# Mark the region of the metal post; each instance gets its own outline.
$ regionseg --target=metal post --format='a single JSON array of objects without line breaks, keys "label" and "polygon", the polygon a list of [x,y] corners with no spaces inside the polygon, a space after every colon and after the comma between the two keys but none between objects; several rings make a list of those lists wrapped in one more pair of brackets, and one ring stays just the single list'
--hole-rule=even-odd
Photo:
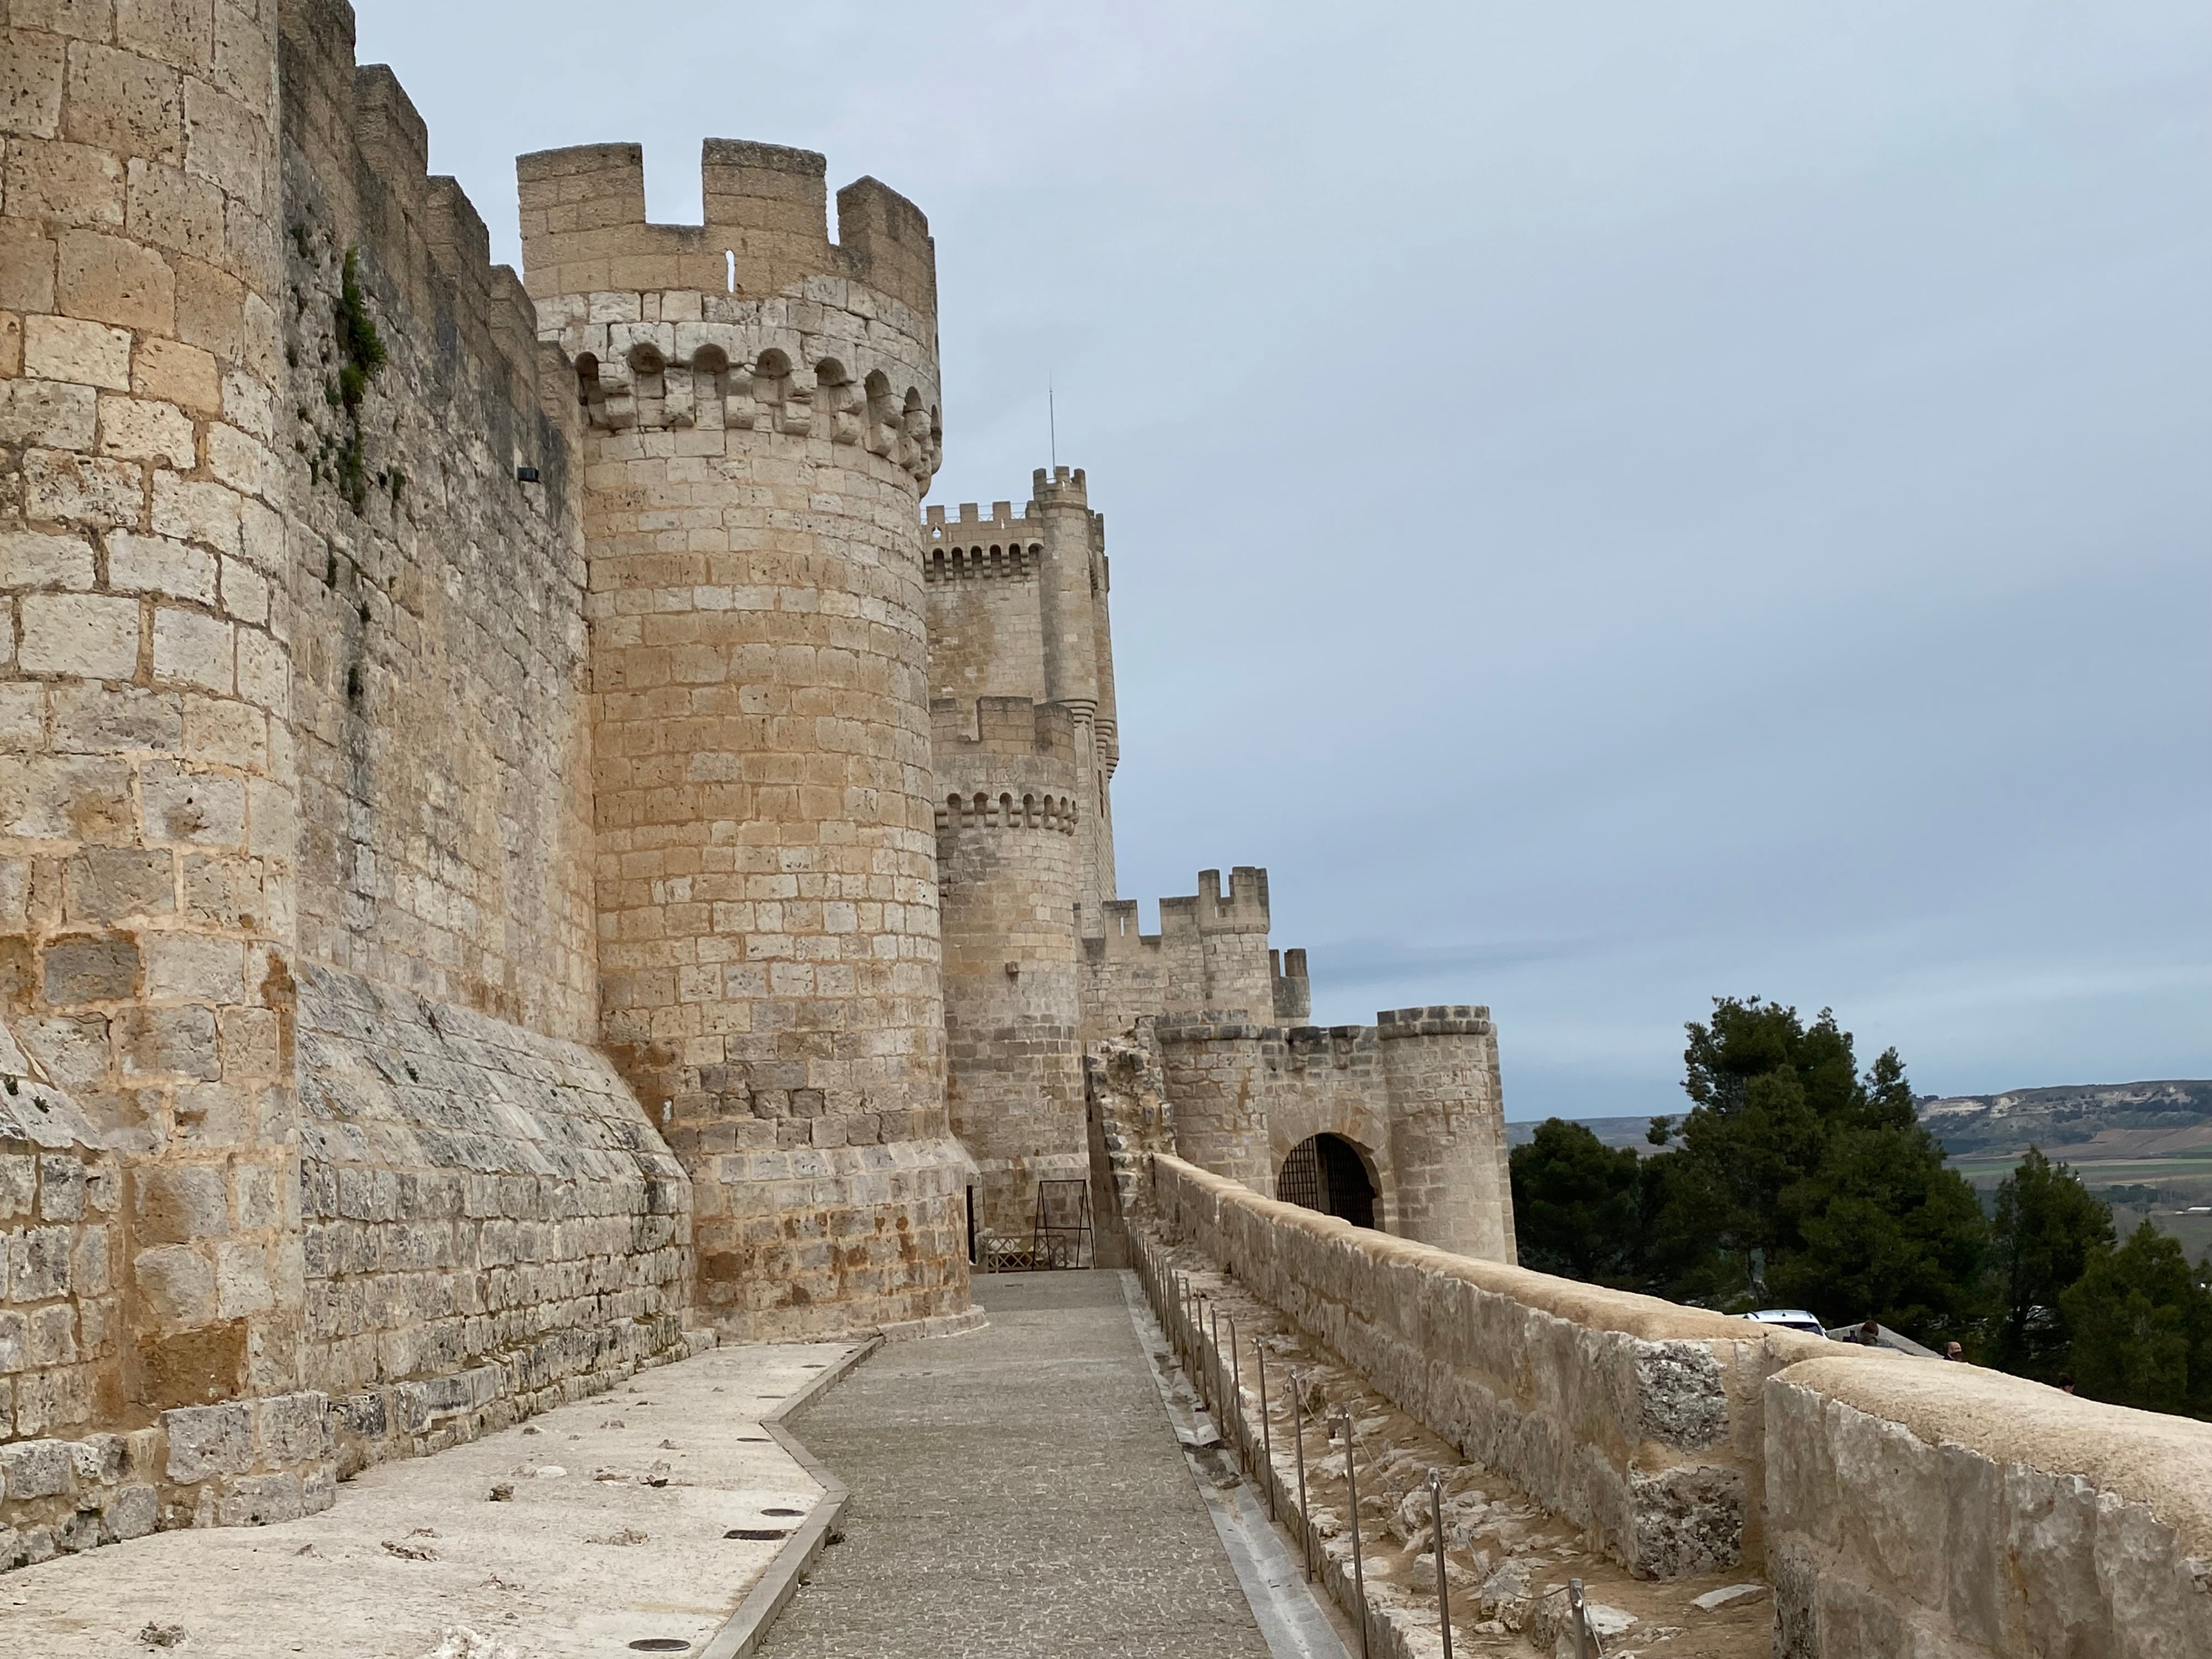
[{"label": "metal post", "polygon": [[1208,1361],[1212,1367],[1212,1390],[1215,1403],[1216,1431],[1220,1427],[1219,1348],[1219,1309],[1218,1301],[1210,1301],[1208,1306]]},{"label": "metal post", "polygon": [[1231,1367],[1231,1392],[1232,1437],[1240,1463],[1249,1472],[1249,1463],[1245,1453],[1244,1415],[1241,1390],[1241,1363],[1238,1352],[1237,1331],[1233,1316],[1227,1319],[1230,1333],[1228,1347]]},{"label": "metal post", "polygon": [[1272,1458],[1272,1431],[1268,1404],[1265,1351],[1260,1338],[1253,1338],[1257,1372],[1263,1455],[1262,1482],[1266,1491],[1271,1522],[1277,1519],[1277,1506]]},{"label": "metal post", "polygon": [[1432,1468],[1428,1472],[1427,1483],[1431,1499],[1432,1540],[1437,1583],[1437,1587],[1443,1643],[1443,1659],[1452,1659],[1452,1637],[1449,1601],[1444,1531],[1442,1508],[1443,1476],[1440,1470]]},{"label": "metal post", "polygon": [[1590,1659],[1588,1624],[1584,1604],[1583,1581],[1579,1578],[1570,1578],[1568,1585],[1570,1617],[1574,1639],[1574,1650],[1577,1659]]},{"label": "metal post", "polygon": [[1211,1414],[1210,1391],[1210,1374],[1206,1363],[1204,1341],[1206,1312],[1206,1293],[1201,1290],[1194,1290],[1194,1294],[1198,1304],[1197,1316],[1194,1322],[1192,1370],[1202,1408]]},{"label": "metal post", "polygon": [[1352,1420],[1347,1411],[1340,1413],[1346,1444],[1346,1475],[1347,1488],[1347,1501],[1361,1649],[1361,1659],[1370,1659],[1367,1609],[1364,1589],[1364,1569],[1359,1510],[1356,1483],[1356,1464]]},{"label": "metal post", "polygon": [[1304,1438],[1303,1393],[1298,1369],[1291,1368],[1291,1380],[1293,1394],[1293,1421],[1298,1517],[1301,1532],[1301,1553],[1306,1582],[1311,1583],[1314,1577],[1311,1545],[1312,1534],[1310,1522]]}]

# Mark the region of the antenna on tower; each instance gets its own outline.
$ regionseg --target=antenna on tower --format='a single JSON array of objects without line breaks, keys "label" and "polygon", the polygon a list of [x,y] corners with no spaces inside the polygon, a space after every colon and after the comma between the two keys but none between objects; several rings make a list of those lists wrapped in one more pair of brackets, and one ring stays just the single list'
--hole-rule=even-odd
[{"label": "antenna on tower", "polygon": [[1051,463],[1056,470],[1057,465],[1056,441],[1056,402],[1052,375],[1048,371],[1048,384],[1049,446]]}]

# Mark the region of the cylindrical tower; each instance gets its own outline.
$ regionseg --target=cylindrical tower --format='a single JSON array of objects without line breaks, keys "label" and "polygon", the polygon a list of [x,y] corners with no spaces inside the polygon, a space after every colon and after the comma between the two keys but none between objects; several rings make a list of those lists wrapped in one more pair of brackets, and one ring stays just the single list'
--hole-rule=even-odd
[{"label": "cylindrical tower", "polygon": [[1084,915],[1101,917],[1104,902],[1114,897],[1108,817],[1103,806],[1107,768],[1096,724],[1102,700],[1098,612],[1103,586],[1102,544],[1088,506],[1085,475],[1081,468],[1058,467],[1033,472],[1033,500],[1043,520],[1040,600],[1046,700],[1066,706],[1075,722],[1077,752],[1086,809],[1079,835]]},{"label": "cylindrical tower", "polygon": [[939,460],[933,248],[920,211],[868,179],[838,193],[842,246],[828,240],[823,158],[807,152],[716,140],[705,146],[705,228],[647,226],[639,148],[610,145],[537,154],[519,162],[526,280],[545,336],[568,351],[586,413],[583,506],[589,568],[604,1039],[693,1174],[699,1303],[725,1333],[775,1338],[956,1316],[968,1311],[963,1157],[947,1131],[919,502]]},{"label": "cylindrical tower", "polygon": [[1444,1006],[1382,1012],[1377,1017],[1389,1126],[1389,1155],[1396,1186],[1395,1232],[1457,1254],[1510,1263],[1516,1261],[1506,1139],[1495,1031],[1486,1006]]},{"label": "cylindrical tower", "polygon": [[1086,1178],[1088,1165],[1079,1034],[1077,835],[1081,815],[1073,722],[1065,708],[1017,698],[980,698],[975,706],[941,702],[933,708],[948,1051],[947,1096],[952,1128],[977,1164],[977,1221],[1004,1237],[1027,1236],[1035,1222],[1040,1181]]},{"label": "cylindrical tower", "polygon": [[46,1073],[71,1090],[124,1162],[124,1326],[45,1333],[100,1372],[96,1401],[60,1388],[49,1434],[94,1412],[111,1426],[168,1407],[285,1391],[298,1376],[301,1283],[292,1045],[295,855],[280,471],[269,447],[282,372],[276,7],[270,0],[204,0],[193,6],[15,6],[0,36],[7,177],[0,239],[0,575],[21,640],[0,674],[12,750],[0,770],[0,875],[13,1031]]}]

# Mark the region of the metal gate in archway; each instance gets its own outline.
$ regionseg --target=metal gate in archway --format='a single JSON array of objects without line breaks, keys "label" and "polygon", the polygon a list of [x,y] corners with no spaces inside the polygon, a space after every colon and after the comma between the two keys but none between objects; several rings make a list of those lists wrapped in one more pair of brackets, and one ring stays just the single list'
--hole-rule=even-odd
[{"label": "metal gate in archway", "polygon": [[1358,1149],[1340,1136],[1323,1132],[1298,1143],[1285,1158],[1275,1180],[1276,1199],[1340,1217],[1358,1226],[1373,1228],[1376,1193]]}]

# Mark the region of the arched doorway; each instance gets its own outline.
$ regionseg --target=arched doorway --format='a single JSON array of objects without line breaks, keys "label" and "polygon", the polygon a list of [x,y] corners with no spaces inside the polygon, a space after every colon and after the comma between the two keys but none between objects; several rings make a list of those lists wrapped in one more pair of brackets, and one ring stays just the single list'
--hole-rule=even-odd
[{"label": "arched doorway", "polygon": [[1285,1158],[1276,1176],[1276,1199],[1338,1216],[1360,1227],[1374,1227],[1376,1188],[1362,1156],[1352,1142],[1333,1133],[1322,1133],[1300,1142]]}]

